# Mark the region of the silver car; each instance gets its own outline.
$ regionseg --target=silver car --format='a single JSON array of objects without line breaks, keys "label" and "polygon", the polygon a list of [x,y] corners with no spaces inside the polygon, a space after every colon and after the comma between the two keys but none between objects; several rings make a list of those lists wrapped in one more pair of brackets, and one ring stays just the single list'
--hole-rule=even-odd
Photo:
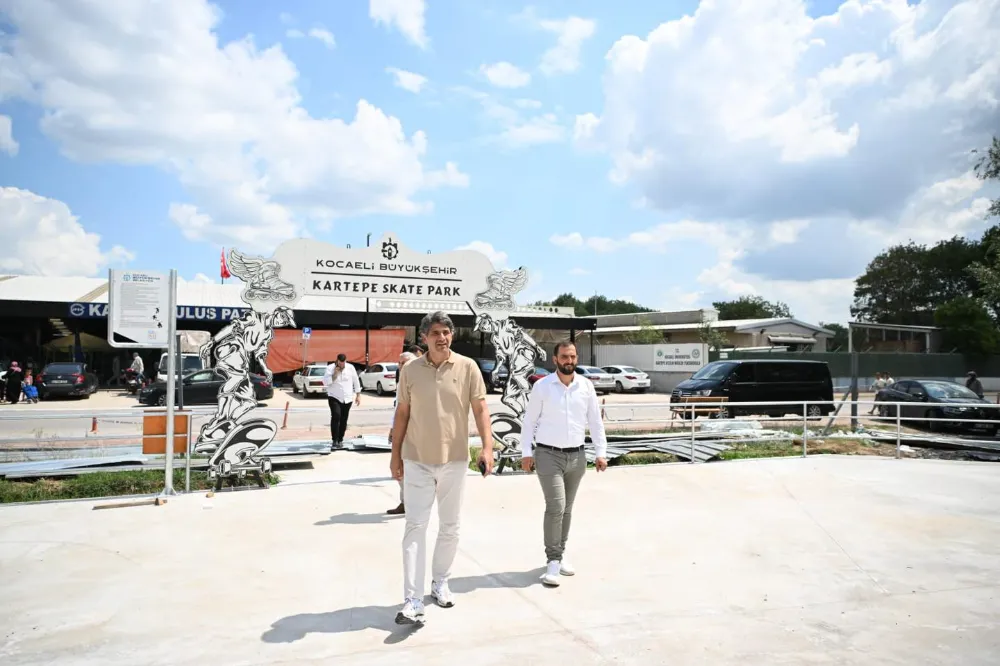
[{"label": "silver car", "polygon": [[615,381],[612,375],[597,367],[585,365],[578,365],[576,369],[576,373],[580,374],[592,382],[596,391],[605,394],[609,393],[615,389]]}]

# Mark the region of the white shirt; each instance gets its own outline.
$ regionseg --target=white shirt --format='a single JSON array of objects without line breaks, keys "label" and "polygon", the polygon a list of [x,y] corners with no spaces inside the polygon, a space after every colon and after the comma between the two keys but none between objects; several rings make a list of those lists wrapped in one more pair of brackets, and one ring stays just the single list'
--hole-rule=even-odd
[{"label": "white shirt", "polygon": [[588,425],[594,445],[597,458],[606,458],[606,436],[596,391],[590,381],[575,373],[572,381],[568,387],[561,382],[557,373],[552,373],[537,381],[532,389],[523,419],[520,443],[522,457],[533,457],[532,443],[539,443],[558,448],[573,448],[585,445],[585,430]]},{"label": "white shirt", "polygon": [[334,374],[337,369],[336,363],[329,363],[325,371],[323,382],[328,396],[335,398],[344,403],[352,402],[357,394],[361,393],[361,386],[357,372],[352,364],[346,362],[343,369],[335,379]]}]

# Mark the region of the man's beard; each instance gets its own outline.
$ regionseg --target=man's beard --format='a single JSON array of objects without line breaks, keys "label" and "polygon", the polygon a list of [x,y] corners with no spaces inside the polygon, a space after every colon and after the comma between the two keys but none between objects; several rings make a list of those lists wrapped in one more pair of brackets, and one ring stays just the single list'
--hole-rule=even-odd
[{"label": "man's beard", "polygon": [[577,363],[572,363],[558,364],[557,362],[556,367],[559,372],[565,375],[570,375],[574,373],[577,366]]}]

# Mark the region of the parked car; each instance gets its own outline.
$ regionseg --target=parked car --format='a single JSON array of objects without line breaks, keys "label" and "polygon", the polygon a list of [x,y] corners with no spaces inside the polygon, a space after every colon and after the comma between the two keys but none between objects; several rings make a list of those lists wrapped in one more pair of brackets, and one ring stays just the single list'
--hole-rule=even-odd
[{"label": "parked car", "polygon": [[[714,417],[726,418],[746,414],[757,414],[778,417],[793,413],[801,415],[804,407],[795,405],[753,405],[740,403],[812,402],[807,409],[808,416],[817,417],[831,413],[834,409],[832,380],[827,363],[815,361],[747,359],[712,362],[704,366],[690,378],[678,384],[671,395],[672,410],[683,418],[704,413]],[[699,402],[726,402],[723,407],[686,407],[682,405]]]},{"label": "parked car", "polygon": [[[990,401],[978,397],[974,392],[962,385],[951,381],[903,379],[879,390],[875,397],[876,402],[902,403],[898,410],[901,419],[920,419],[925,421],[903,421],[903,425],[914,425],[919,423],[935,431],[949,429],[985,433],[995,437],[1000,429],[1000,409],[979,407],[979,405],[992,405]],[[877,406],[881,417],[896,417],[897,405],[882,404]],[[990,422],[969,422],[982,420]]]},{"label": "parked car", "polygon": [[650,379],[647,373],[631,366],[619,365],[604,366],[602,369],[614,378],[616,391],[620,393],[626,391],[634,391],[640,393],[646,392],[650,386]]},{"label": "parked car", "polygon": [[488,394],[498,390],[502,391],[508,379],[508,371],[506,366],[501,366],[498,371],[496,381],[491,378],[491,374],[496,367],[496,363],[495,359],[475,359],[481,371]]},{"label": "parked car", "polygon": [[615,387],[615,382],[613,376],[602,369],[597,367],[585,365],[577,365],[576,372],[582,375],[593,383],[595,390],[600,394],[606,394],[611,392]]},{"label": "parked car", "polygon": [[552,373],[545,368],[539,367],[535,367],[532,375],[528,377],[529,384],[533,386],[535,382]]},{"label": "parked car", "polygon": [[40,399],[44,400],[56,397],[70,397],[87,398],[98,390],[98,379],[96,374],[87,370],[86,364],[77,362],[55,362],[47,365],[35,376],[35,383],[38,389]]},{"label": "parked car", "polygon": [[312,364],[294,374],[292,382],[292,388],[293,394],[302,393],[305,398],[325,394],[326,390],[323,384],[323,378],[328,364]]},{"label": "parked car", "polygon": [[398,369],[398,363],[381,363],[372,365],[367,371],[359,374],[359,379],[363,390],[373,390],[380,396],[384,395],[388,392],[396,392],[396,373]]},{"label": "parked car", "polygon": [[[193,405],[216,404],[218,397],[218,393],[224,381],[223,376],[213,369],[206,369],[186,374],[181,379],[183,386],[184,405]],[[167,382],[157,381],[140,390],[138,397],[140,403],[151,406],[162,406],[166,404],[167,388]],[[274,390],[272,384],[262,375],[251,373],[250,377],[254,390],[255,396],[258,401],[263,401],[273,398]],[[175,389],[175,405],[179,400],[179,389]]]},{"label": "parked car", "polygon": [[[183,364],[183,368],[177,368],[177,372],[178,376],[183,376],[191,372],[205,368],[204,362],[199,354],[195,353],[184,353],[180,356]],[[168,374],[167,372],[168,364],[167,352],[163,352],[157,365],[155,379],[166,382]]]}]

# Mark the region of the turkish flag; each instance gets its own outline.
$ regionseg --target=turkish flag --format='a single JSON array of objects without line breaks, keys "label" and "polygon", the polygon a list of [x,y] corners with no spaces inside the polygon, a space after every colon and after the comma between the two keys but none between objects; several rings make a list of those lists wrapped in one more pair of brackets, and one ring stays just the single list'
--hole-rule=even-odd
[{"label": "turkish flag", "polygon": [[232,276],[228,268],[224,248],[223,249],[221,255],[220,275],[223,280]]}]

